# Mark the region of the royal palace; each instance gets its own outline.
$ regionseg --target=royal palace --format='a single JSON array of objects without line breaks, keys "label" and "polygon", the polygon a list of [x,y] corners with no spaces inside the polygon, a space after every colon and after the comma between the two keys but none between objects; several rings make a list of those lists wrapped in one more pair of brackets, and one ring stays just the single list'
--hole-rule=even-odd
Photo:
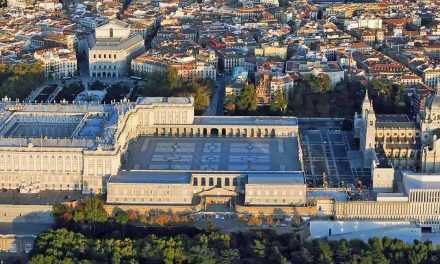
[{"label": "royal palace", "polygon": [[135,102],[124,101],[112,104],[24,104],[4,98],[1,103],[0,154],[0,177],[1,187],[7,189],[19,189],[21,193],[36,193],[42,190],[80,190],[84,193],[107,193],[107,202],[123,204],[191,204],[196,194],[231,197],[237,194],[245,194],[247,204],[271,204],[288,205],[305,203],[306,192],[298,141],[298,120],[292,117],[194,117],[193,98],[189,97],[173,98],[140,98]]}]

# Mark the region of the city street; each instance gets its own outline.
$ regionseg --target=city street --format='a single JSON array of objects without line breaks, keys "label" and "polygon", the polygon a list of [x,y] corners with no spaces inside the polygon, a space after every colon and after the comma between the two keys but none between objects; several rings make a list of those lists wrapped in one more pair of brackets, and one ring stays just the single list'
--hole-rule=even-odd
[{"label": "city street", "polygon": [[204,115],[207,116],[215,116],[213,115],[222,116],[223,114],[223,102],[225,94],[225,88],[226,86],[229,82],[231,78],[230,76],[226,75],[222,77],[218,77],[215,83],[216,83],[213,94],[210,106],[206,109]]}]

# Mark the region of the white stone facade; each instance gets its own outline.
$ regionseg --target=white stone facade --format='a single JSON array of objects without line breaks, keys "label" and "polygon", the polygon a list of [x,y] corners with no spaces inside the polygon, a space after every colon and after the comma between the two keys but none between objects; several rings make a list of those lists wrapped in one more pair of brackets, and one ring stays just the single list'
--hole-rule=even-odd
[{"label": "white stone facade", "polygon": [[177,73],[180,78],[186,80],[191,80],[195,78],[209,79],[216,80],[216,73],[217,71],[215,65],[205,62],[201,61],[197,61],[193,56],[180,59],[161,57],[163,56],[156,57],[150,56],[146,53],[132,60],[131,65],[131,70],[136,74],[146,74],[156,72],[165,72],[166,68],[172,67],[177,69]]},{"label": "white stone facade", "polygon": [[302,204],[306,203],[306,184],[246,184],[245,191],[245,204],[254,205],[287,205]]},{"label": "white stone facade", "polygon": [[66,77],[72,77],[76,75],[77,71],[77,61],[75,53],[67,49],[59,48],[54,48],[50,49],[44,50],[39,50],[34,53],[34,58],[44,67],[45,73],[46,78],[53,79],[58,79]]},{"label": "white stone facade", "polygon": [[[13,102],[6,98],[1,101],[0,122],[0,180],[1,188],[12,189],[20,188],[21,192],[37,192],[41,190],[81,190],[85,193],[105,193],[107,180],[120,172],[121,160],[128,148],[128,143],[141,135],[166,136],[209,136],[214,129],[220,135],[232,137],[293,137],[298,134],[297,118],[245,117],[194,117],[193,98],[181,98],[139,98],[135,103],[125,102],[109,105],[59,104],[24,104]],[[93,124],[102,124],[102,128]]]},{"label": "white stone facade", "polygon": [[440,175],[436,174],[427,174],[409,173],[403,175],[403,186],[406,192],[404,193],[383,196],[377,201],[351,202],[335,202],[335,219],[357,219],[380,220],[406,220],[415,221],[421,226],[430,228],[434,232],[440,232],[440,191],[439,187],[440,179]]},{"label": "white stone facade", "polygon": [[432,88],[434,88],[434,89],[440,86],[440,68],[428,68],[423,71],[423,82]]}]

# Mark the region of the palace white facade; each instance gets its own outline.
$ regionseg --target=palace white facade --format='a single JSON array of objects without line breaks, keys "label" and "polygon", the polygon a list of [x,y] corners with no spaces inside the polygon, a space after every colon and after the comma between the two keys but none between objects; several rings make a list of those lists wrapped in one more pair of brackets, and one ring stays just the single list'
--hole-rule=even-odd
[{"label": "palace white facade", "polygon": [[144,40],[142,36],[134,32],[131,32],[130,27],[127,23],[114,19],[105,24],[95,29],[96,44],[89,50],[89,72],[91,77],[120,77],[125,75],[129,70],[131,60],[142,53],[145,49]]},{"label": "palace white facade", "polygon": [[248,180],[245,189],[245,204],[254,205],[281,205],[304,204],[306,203],[306,187],[304,183],[304,178],[302,174],[292,175],[287,174],[280,177],[280,175],[276,175],[276,177],[272,177],[269,175],[258,175],[252,174],[248,176]]},{"label": "palace white facade", "polygon": [[[270,188],[278,188],[282,184],[286,190],[293,186],[302,190],[294,193],[286,192],[284,199],[282,192],[277,196],[281,199],[272,203],[282,204],[305,203],[305,187],[298,147],[298,119],[291,117],[194,117],[193,98],[140,98],[135,102],[124,102],[110,105],[92,104],[23,104],[4,98],[0,105],[0,182],[2,188],[11,189],[19,188],[22,193],[34,193],[44,190],[80,190],[84,193],[108,193],[107,201],[111,203],[180,204],[190,204],[196,194],[220,189],[232,193],[243,193],[248,180],[251,188],[255,188],[252,179],[263,175],[265,179],[272,178],[288,179]],[[221,142],[227,144],[230,139],[238,145],[248,144],[246,138],[252,137],[257,151],[261,148],[271,149],[270,144],[278,144],[278,155],[282,157],[289,153],[288,157],[291,164],[283,165],[272,164],[265,161],[264,151],[257,157],[251,155],[249,161],[255,160],[255,165],[249,164],[243,167],[240,159],[247,160],[246,155],[236,156],[237,150],[246,153],[248,148],[232,146],[230,151],[231,155],[229,167],[221,168],[224,164],[214,165],[216,156],[201,156],[209,164],[192,169],[187,173],[166,169],[136,169],[137,164],[127,170],[121,170],[124,163],[131,163],[129,145],[139,145],[137,139],[142,136],[145,141],[138,147],[145,151],[150,137],[170,136],[182,138],[182,148],[194,152],[187,146],[198,144],[215,152]],[[154,153],[152,160],[161,163],[166,158],[157,158]],[[177,155],[175,165],[180,166],[181,155]],[[269,167],[277,167],[276,172],[267,173]],[[253,177],[248,175],[247,166],[252,169]],[[213,136],[213,143],[203,143]],[[250,204],[257,204],[251,198]],[[194,162],[192,166],[196,166],[199,162]]]}]

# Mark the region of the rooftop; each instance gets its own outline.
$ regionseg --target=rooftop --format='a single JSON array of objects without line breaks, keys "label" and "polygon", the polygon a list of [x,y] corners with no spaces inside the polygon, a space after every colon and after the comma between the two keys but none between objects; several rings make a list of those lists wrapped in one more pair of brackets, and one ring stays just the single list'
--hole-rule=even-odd
[{"label": "rooftop", "polygon": [[403,183],[406,191],[409,192],[410,190],[419,189],[440,189],[440,174],[432,174],[412,173],[405,173],[403,176]]},{"label": "rooftop", "polygon": [[304,174],[300,172],[296,173],[288,173],[284,174],[276,173],[267,173],[261,174],[253,173],[247,174],[248,176],[248,184],[271,184],[275,185],[282,184],[293,184],[304,185]]},{"label": "rooftop", "polygon": [[181,105],[188,104],[192,104],[193,102],[193,98],[191,97],[139,97],[137,101],[137,104],[142,105],[164,104],[183,104]]},{"label": "rooftop", "polygon": [[118,175],[110,177],[109,183],[142,183],[165,184],[171,184],[176,183],[174,184],[190,183],[191,173],[187,172],[176,172],[172,171],[164,172],[137,171],[122,171]]},{"label": "rooftop", "polygon": [[137,43],[142,41],[143,43],[143,37],[140,35],[133,33],[127,39],[111,38],[104,38],[98,39],[97,38],[95,46],[90,50],[109,50],[122,49],[126,49],[131,47]]},{"label": "rooftop", "polygon": [[275,125],[279,126],[281,125],[290,126],[294,126],[298,125],[298,119],[295,117],[290,117],[268,116],[243,116],[237,117],[229,116],[225,117],[215,116],[205,116],[201,117],[194,117],[194,124],[207,125],[255,125],[268,126]]},{"label": "rooftop", "polygon": [[404,128],[413,128],[415,127],[415,123],[409,120],[408,116],[406,115],[390,114],[377,114],[376,117],[376,123],[377,127],[381,127]]}]

